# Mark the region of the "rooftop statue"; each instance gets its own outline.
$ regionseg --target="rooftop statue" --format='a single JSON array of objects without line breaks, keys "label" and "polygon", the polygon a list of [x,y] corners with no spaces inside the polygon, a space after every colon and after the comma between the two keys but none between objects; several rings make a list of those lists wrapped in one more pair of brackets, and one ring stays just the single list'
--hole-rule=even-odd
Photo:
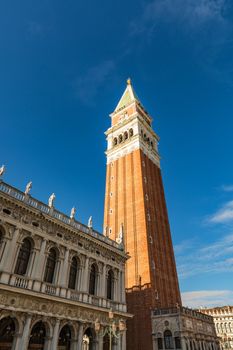
[{"label": "rooftop statue", "polygon": [[108,237],[109,237],[109,233],[108,226],[105,226],[105,236]]},{"label": "rooftop statue", "polygon": [[48,205],[50,208],[54,207],[54,201],[56,197],[54,193],[53,192],[49,198],[48,203]]},{"label": "rooftop statue", "polygon": [[76,209],[74,206],[71,210],[70,217],[70,219],[74,219],[76,211]]},{"label": "rooftop statue", "polygon": [[123,222],[120,227],[120,231],[118,236],[116,240],[117,243],[123,246],[124,246],[124,229]]},{"label": "rooftop statue", "polygon": [[30,181],[26,186],[25,193],[24,191],[25,195],[28,195],[32,187],[32,181]]},{"label": "rooftop statue", "polygon": [[6,169],[5,165],[2,165],[0,168],[0,175],[1,177],[4,173]]},{"label": "rooftop statue", "polygon": [[88,227],[91,228],[93,227],[93,222],[92,217],[91,215],[88,221]]}]

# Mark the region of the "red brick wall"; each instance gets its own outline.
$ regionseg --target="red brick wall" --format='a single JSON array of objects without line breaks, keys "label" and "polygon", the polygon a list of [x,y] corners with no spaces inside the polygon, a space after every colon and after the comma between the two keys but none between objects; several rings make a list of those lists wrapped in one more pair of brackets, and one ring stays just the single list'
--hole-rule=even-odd
[{"label": "red brick wall", "polygon": [[168,307],[181,303],[178,280],[167,211],[161,174],[160,169],[140,150],[136,150],[131,153],[115,161],[107,166],[105,206],[104,226],[112,230],[110,237],[116,240],[122,222],[124,226],[126,251],[130,253],[130,258],[127,262],[126,269],[127,308],[134,316],[133,320],[128,322],[127,343],[127,350],[152,350],[151,309],[158,307]]}]

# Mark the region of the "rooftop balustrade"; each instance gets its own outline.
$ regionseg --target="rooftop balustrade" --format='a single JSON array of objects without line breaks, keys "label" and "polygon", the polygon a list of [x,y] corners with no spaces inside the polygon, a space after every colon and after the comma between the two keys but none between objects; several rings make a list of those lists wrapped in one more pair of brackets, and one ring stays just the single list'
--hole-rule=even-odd
[{"label": "rooftop balustrade", "polygon": [[0,180],[0,192],[1,192],[37,210],[46,215],[50,216],[66,225],[70,226],[73,230],[77,230],[89,235],[117,249],[122,250],[122,245],[121,245],[107,237],[95,230],[81,223],[74,219],[72,219],[68,216],[60,212],[53,207],[51,208],[47,205],[30,196],[25,194],[19,190],[7,184]]}]

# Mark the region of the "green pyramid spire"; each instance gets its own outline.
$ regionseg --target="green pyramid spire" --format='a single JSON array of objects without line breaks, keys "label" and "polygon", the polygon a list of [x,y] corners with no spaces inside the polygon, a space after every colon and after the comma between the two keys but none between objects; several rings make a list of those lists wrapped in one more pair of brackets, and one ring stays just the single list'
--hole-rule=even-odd
[{"label": "green pyramid spire", "polygon": [[129,78],[127,81],[127,86],[117,106],[115,110],[116,111],[120,110],[120,109],[125,107],[135,101],[140,102],[133,88],[131,83],[131,79]]}]

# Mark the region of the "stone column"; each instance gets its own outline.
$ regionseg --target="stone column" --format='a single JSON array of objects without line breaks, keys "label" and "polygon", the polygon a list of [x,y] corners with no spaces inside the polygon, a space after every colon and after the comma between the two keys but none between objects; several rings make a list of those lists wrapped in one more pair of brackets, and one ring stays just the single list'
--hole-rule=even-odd
[{"label": "stone column", "polygon": [[89,257],[86,257],[85,264],[84,272],[83,276],[82,291],[88,293],[88,286],[89,270]]},{"label": "stone column", "polygon": [[182,350],[187,350],[189,349],[186,349],[186,345],[185,338],[183,337],[181,337],[181,346]]},{"label": "stone column", "polygon": [[83,324],[81,324],[79,325],[78,336],[78,346],[76,350],[80,350],[82,349],[83,333]]},{"label": "stone column", "polygon": [[16,253],[19,247],[19,246],[17,243],[18,237],[19,239],[20,230],[18,229],[16,229],[11,240],[9,239],[8,238],[6,244],[5,248],[4,255],[1,262],[1,270],[3,270],[5,272],[11,273],[15,264],[14,263],[16,259]]},{"label": "stone column", "polygon": [[103,336],[99,334],[97,338],[98,342],[98,350],[103,350]]},{"label": "stone column", "polygon": [[122,287],[121,298],[122,303],[125,303],[126,302],[125,287],[125,270],[123,270],[121,274]]},{"label": "stone column", "polygon": [[119,285],[118,287],[119,281],[119,274],[117,271],[117,276],[118,277],[114,278],[114,293],[113,300],[115,301],[119,301]]},{"label": "stone column", "polygon": [[104,264],[103,268],[102,277],[102,281],[101,286],[102,284],[101,292],[101,296],[104,298],[106,298],[106,265]]},{"label": "stone column", "polygon": [[114,338],[113,341],[112,350],[118,350],[118,344],[117,346],[118,340]]},{"label": "stone column", "polygon": [[23,331],[23,333],[20,340],[19,341],[16,348],[19,349],[26,350],[28,347],[28,345],[30,337],[30,327],[31,323],[32,315],[28,315],[26,319]]},{"label": "stone column", "polygon": [[122,348],[122,336],[120,333],[117,340],[117,350],[121,350]]},{"label": "stone column", "polygon": [[121,271],[119,271],[118,276],[118,300],[121,304],[122,300],[122,292],[126,292],[124,291],[122,291],[122,275]]},{"label": "stone column", "polygon": [[53,283],[54,285],[58,285],[59,280],[61,271],[61,260],[60,256],[59,256],[56,262],[56,265],[54,273],[54,279]]},{"label": "stone column", "polygon": [[41,280],[43,279],[43,275],[45,262],[46,257],[45,252],[47,242],[46,239],[43,239],[40,250],[38,251],[37,252],[35,259],[35,260],[31,275],[31,278]]},{"label": "stone column", "polygon": [[67,278],[68,274],[68,270],[69,250],[70,249],[66,248],[65,255],[60,271],[60,275],[58,279],[58,284],[63,287],[66,288],[68,283]]},{"label": "stone column", "polygon": [[38,249],[35,249],[35,247],[32,251],[29,263],[28,276],[29,277],[33,278],[32,274],[32,270],[33,271],[36,259],[36,255],[38,254]]},{"label": "stone column", "polygon": [[120,350],[126,350],[126,331],[124,331],[122,335],[122,349]]},{"label": "stone column", "polygon": [[50,350],[57,350],[57,346],[58,342],[59,334],[60,321],[61,320],[57,319],[54,327],[52,340]]},{"label": "stone column", "polygon": [[5,252],[7,252],[9,248],[8,247],[9,243],[10,245],[10,241],[9,237],[5,236],[2,239],[0,246],[0,271],[1,271],[4,269],[2,268],[6,259],[5,254],[6,256]]}]

